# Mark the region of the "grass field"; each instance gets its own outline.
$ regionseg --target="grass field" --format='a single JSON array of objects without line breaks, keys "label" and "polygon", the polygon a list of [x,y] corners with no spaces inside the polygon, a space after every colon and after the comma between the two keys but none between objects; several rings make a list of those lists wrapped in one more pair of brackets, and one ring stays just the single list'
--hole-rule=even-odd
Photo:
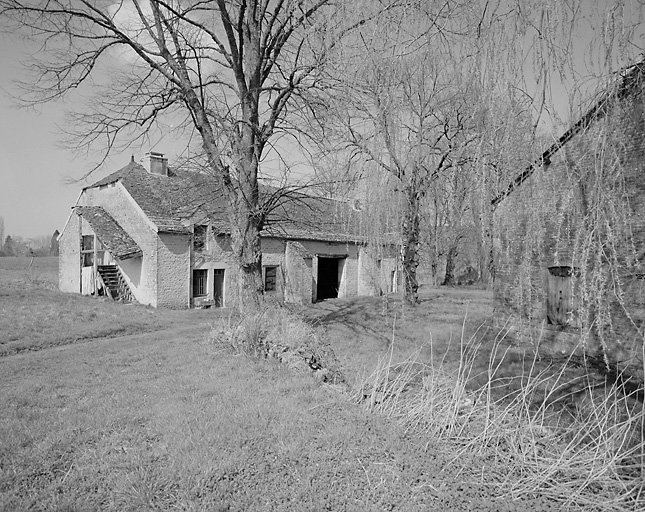
[{"label": "grass field", "polygon": [[63,294],[58,291],[58,273],[57,258],[21,258],[5,257],[0,259],[0,356],[65,344],[83,340],[119,336],[167,328],[177,323],[188,322],[205,323],[213,319],[213,314],[202,310],[179,311],[159,310],[135,304],[123,305],[102,297],[86,297],[75,294]]},{"label": "grass field", "polygon": [[[526,422],[513,410],[473,401],[471,391],[465,391],[461,342],[474,334],[490,312],[490,295],[479,290],[429,289],[422,292],[423,303],[412,312],[394,298],[326,301],[297,312],[312,321],[335,350],[350,387],[322,384],[307,372],[296,372],[272,359],[256,359],[234,354],[213,341],[210,328],[230,321],[211,310],[171,312],[57,293],[54,289],[55,262],[4,261],[0,258],[2,329],[12,329],[0,365],[0,510],[375,510],[559,510],[563,509],[610,510],[639,509],[639,502],[607,498],[621,493],[611,478],[590,480],[589,492],[570,504],[559,492],[584,473],[574,466],[585,458],[553,466],[551,473],[534,473],[532,466],[549,455],[531,434],[536,423]],[[49,307],[59,322],[29,321]],[[439,374],[428,373],[432,356],[438,360]],[[5,313],[21,317],[20,328]],[[524,483],[528,485],[513,487],[510,477]],[[422,380],[421,394],[410,394]],[[613,471],[611,461],[601,467]],[[102,339],[91,338],[94,329]]]},{"label": "grass field", "polygon": [[[454,367],[459,364],[462,339],[481,338],[490,330],[486,325],[492,313],[491,293],[485,290],[421,287],[419,306],[413,309],[404,307],[399,297],[365,297],[321,302],[305,308],[300,312],[304,317],[323,328],[337,355],[343,362],[349,378],[360,378],[375,367],[380,357],[387,355],[395,362],[404,360],[419,350],[421,359],[427,360],[432,357]],[[481,370],[485,369],[489,361],[483,359]]]}]

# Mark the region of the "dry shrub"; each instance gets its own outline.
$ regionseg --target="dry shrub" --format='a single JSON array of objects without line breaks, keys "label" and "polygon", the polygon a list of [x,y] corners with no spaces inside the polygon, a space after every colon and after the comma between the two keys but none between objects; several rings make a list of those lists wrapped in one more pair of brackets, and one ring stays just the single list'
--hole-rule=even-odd
[{"label": "dry shrub", "polygon": [[[429,443],[440,439],[455,445],[455,463],[464,455],[481,455],[489,469],[485,479],[493,495],[510,497],[539,496],[547,498],[562,507],[613,510],[642,510],[645,505],[645,417],[642,403],[612,384],[599,385],[583,377],[572,378],[565,365],[558,367],[540,365],[536,356],[519,380],[519,388],[500,395],[498,376],[504,356],[498,357],[505,333],[499,333],[489,356],[488,373],[485,384],[469,389],[474,359],[483,347],[474,337],[462,343],[462,358],[456,371],[447,369],[443,363],[421,363],[417,354],[402,363],[392,364],[391,357],[382,359],[372,374],[363,380],[353,397],[371,410],[395,419],[405,428],[429,439]],[[575,403],[574,409],[563,405]]]},{"label": "dry shrub", "polygon": [[226,318],[221,320],[212,326],[209,341],[236,354],[244,354],[250,357],[266,357],[268,353],[268,347],[266,343],[266,337],[267,331],[264,321],[265,311],[249,315],[239,316],[232,313]]},{"label": "dry shrub", "polygon": [[262,358],[273,357],[286,364],[292,369],[300,371],[314,371],[324,382],[343,383],[344,379],[339,363],[329,343],[325,341],[320,329],[315,327],[301,319],[294,313],[283,307],[273,306],[253,314],[240,316],[233,314],[213,325],[209,340],[216,345],[237,354],[244,354],[253,358]]}]

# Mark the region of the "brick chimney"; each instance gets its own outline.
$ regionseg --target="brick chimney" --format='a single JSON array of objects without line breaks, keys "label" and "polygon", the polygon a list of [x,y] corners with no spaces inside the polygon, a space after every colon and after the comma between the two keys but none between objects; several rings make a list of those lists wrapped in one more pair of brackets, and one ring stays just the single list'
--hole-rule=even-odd
[{"label": "brick chimney", "polygon": [[166,176],[168,175],[168,169],[167,160],[162,153],[150,151],[151,152],[146,153],[142,160],[142,164],[144,167],[150,174]]}]

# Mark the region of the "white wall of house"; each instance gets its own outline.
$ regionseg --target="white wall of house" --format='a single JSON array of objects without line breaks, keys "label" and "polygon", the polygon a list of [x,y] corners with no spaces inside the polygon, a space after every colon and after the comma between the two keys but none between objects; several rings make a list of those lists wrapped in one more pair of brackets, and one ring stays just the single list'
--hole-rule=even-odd
[{"label": "white wall of house", "polygon": [[[90,295],[97,292],[96,285],[96,261],[94,260],[91,266],[85,266],[82,261],[83,255],[83,251],[81,246],[81,293],[85,295]],[[95,255],[97,246],[96,234],[87,221],[80,215],[80,228],[79,245],[81,245],[81,238],[87,236],[93,238],[92,247],[93,247],[92,254]]]},{"label": "white wall of house", "polygon": [[312,255],[305,249],[303,245],[297,242],[290,241],[285,243],[285,256],[282,271],[284,283],[284,300],[291,303],[304,304],[312,303],[313,297],[313,286]]},{"label": "white wall of house", "polygon": [[266,271],[267,267],[277,267],[276,272],[276,290],[265,292],[267,296],[279,301],[285,301],[286,272],[285,257],[286,245],[286,241],[281,239],[271,238],[263,238],[261,242],[263,273],[263,279],[265,279]]},{"label": "white wall of house", "polygon": [[159,233],[157,249],[157,305],[170,308],[190,308],[190,246],[191,238],[189,234]]},{"label": "white wall of house", "polygon": [[158,268],[158,237],[154,227],[124,188],[119,182],[98,188],[92,188],[84,190],[78,202],[78,206],[101,206],[118,222],[143,251],[143,257],[137,261],[119,262],[122,271],[137,301],[143,304],[157,306]]},{"label": "white wall of house", "polygon": [[338,298],[358,296],[358,254],[359,246],[355,244],[345,243],[302,240],[300,243],[313,257],[311,273],[312,279],[312,300],[318,300],[317,292],[319,277],[319,263],[318,258],[323,257],[339,258],[339,279]]},{"label": "white wall of house", "polygon": [[375,255],[366,248],[360,248],[358,260],[358,295],[379,295],[385,293],[396,292],[396,280],[393,276],[397,270],[397,261],[395,249],[393,248],[385,254]]},{"label": "white wall of house", "polygon": [[[226,307],[233,304],[236,287],[235,274],[235,269],[230,238],[225,236],[214,236],[210,228],[207,233],[206,244],[203,250],[196,252],[191,245],[190,250],[191,255],[190,258],[192,268],[190,272],[189,285],[189,289],[191,301],[191,305],[196,306],[213,304],[214,298],[214,292],[215,270],[224,271],[224,294],[222,306]],[[202,297],[192,297],[193,285],[192,281],[193,275],[192,270],[207,270],[207,294]]]},{"label": "white wall of house", "polygon": [[59,288],[62,292],[73,293],[81,293],[80,233],[81,227],[80,218],[76,214],[72,212],[64,229],[59,238]]}]

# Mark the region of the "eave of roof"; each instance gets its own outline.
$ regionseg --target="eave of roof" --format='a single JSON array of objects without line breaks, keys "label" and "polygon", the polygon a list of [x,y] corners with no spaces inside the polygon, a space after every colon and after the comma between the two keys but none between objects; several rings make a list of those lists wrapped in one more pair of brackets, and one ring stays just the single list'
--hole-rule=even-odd
[{"label": "eave of roof", "polygon": [[118,223],[114,218],[101,207],[93,206],[78,206],[74,208],[74,212],[88,222],[105,248],[114,256],[122,260],[142,256],[142,250],[138,245]]},{"label": "eave of roof", "polygon": [[368,241],[367,237],[349,234],[329,233],[291,229],[287,230],[275,229],[265,229],[260,233],[261,237],[268,238],[276,238],[290,240],[320,241],[324,242],[347,243],[356,243],[360,244]]},{"label": "eave of roof", "polygon": [[[151,224],[158,232],[190,234],[194,223],[209,223],[221,234],[230,234],[225,198],[215,178],[206,173],[169,169],[169,176],[150,175],[139,163],[131,161],[128,165],[85,188],[99,188],[118,181]],[[264,201],[274,204],[260,236],[295,240],[304,240],[343,243],[364,243],[368,241],[361,231],[362,214],[343,201],[308,195],[297,189],[279,188],[261,184],[260,193]]]}]

